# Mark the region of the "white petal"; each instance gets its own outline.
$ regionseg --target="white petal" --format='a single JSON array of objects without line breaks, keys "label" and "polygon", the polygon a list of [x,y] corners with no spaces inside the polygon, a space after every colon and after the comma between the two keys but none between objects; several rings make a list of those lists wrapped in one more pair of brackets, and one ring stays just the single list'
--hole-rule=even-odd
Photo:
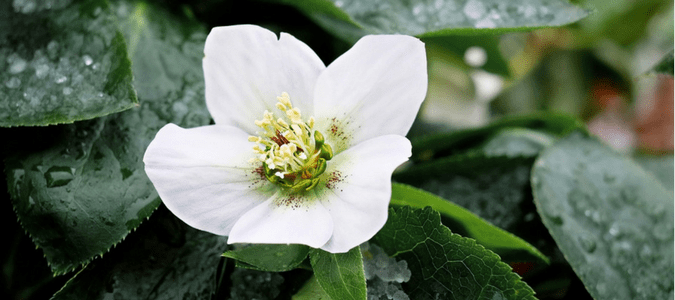
[{"label": "white petal", "polygon": [[248,142],[246,133],[235,127],[218,125],[184,129],[172,124],[167,124],[158,133],[148,147],[144,156],[145,170],[166,207],[179,218],[192,227],[220,235],[228,235],[232,227],[242,214],[267,200],[271,195],[269,191],[271,184],[255,172],[254,166],[247,161],[255,155],[251,148],[253,143]]},{"label": "white petal", "polygon": [[315,53],[306,45],[292,36],[282,32],[279,39],[272,31],[253,25],[239,25],[213,28],[206,41],[203,63],[205,79],[205,95],[208,109],[217,124],[237,126],[252,134],[259,129],[253,124],[254,120],[261,119],[264,111],[276,112],[277,97],[284,92],[288,93],[294,106],[298,106],[303,114],[310,114],[313,110],[312,101],[314,85],[318,76],[325,66]]},{"label": "white petal", "polygon": [[388,134],[406,135],[413,122],[426,93],[427,85],[427,70],[424,44],[416,38],[402,35],[375,35],[363,37],[348,51],[333,62],[320,76],[316,84],[314,106],[318,129],[327,135],[326,139],[339,151],[365,140],[376,136]]},{"label": "white petal", "polygon": [[334,223],[333,235],[326,245],[320,247],[324,250],[335,253],[347,252],[352,248],[372,238],[382,227],[386,221],[388,213],[388,206],[391,196],[391,175],[395,168],[407,160],[411,154],[411,144],[406,138],[396,135],[386,135],[364,141],[335,156],[331,161],[326,173],[329,179],[321,199],[323,204],[329,211]]},{"label": "white petal", "polygon": [[[333,229],[333,222],[330,215],[320,202],[309,198],[310,203],[300,203],[296,206],[285,204],[287,195],[280,191],[275,197],[245,213],[235,224],[228,238],[228,243],[262,243],[285,244],[304,244],[314,248],[322,247],[331,236]],[[303,201],[296,198],[295,201]]]}]

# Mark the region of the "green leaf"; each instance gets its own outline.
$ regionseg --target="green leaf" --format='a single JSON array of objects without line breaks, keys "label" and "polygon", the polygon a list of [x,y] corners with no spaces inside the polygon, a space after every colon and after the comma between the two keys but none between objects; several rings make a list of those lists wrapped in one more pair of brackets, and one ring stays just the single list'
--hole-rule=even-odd
[{"label": "green leaf", "polygon": [[531,30],[537,28],[567,25],[588,16],[586,11],[563,0],[534,0],[527,3],[498,1],[494,0],[451,0],[430,2],[421,0],[405,1],[401,0],[391,1],[380,0],[360,1],[326,0],[300,1],[278,0],[276,1],[295,6],[327,30],[349,41],[355,41],[358,37],[368,34],[404,34],[422,37],[455,35],[460,34],[494,34],[515,31]]},{"label": "green leaf", "polygon": [[[5,160],[9,192],[19,220],[38,247],[43,249],[46,259],[55,274],[66,273],[102,254],[119,242],[153,212],[161,202],[152,184],[145,174],[142,158],[147,146],[161,127],[169,121],[187,127],[209,124],[210,118],[203,99],[203,76],[201,65],[205,35],[204,29],[190,20],[173,16],[161,7],[138,2],[116,2],[115,8],[128,40],[137,39],[136,48],[130,51],[134,61],[135,83],[142,106],[106,117],[72,124],[42,128],[19,128],[27,131],[15,131],[17,144]],[[30,136],[39,144],[22,147],[26,136]]]},{"label": "green leaf", "polygon": [[[506,117],[481,128],[431,135],[412,141],[413,147],[413,153],[412,160],[417,161],[427,161],[469,151],[482,146],[489,138],[500,139],[499,144],[506,145],[513,143],[522,144],[515,149],[520,149],[521,153],[514,156],[532,156],[539,152],[530,151],[547,146],[551,141],[549,136],[563,136],[575,130],[585,130],[585,125],[580,120],[567,115],[544,113],[538,113],[524,116]],[[487,145],[486,150],[480,152],[497,155],[506,154],[512,156],[514,152],[507,149],[501,150]],[[504,132],[503,130],[510,128],[521,128],[516,132]],[[524,131],[523,129],[531,129],[539,132]],[[499,135],[506,135],[506,138],[494,136]]]},{"label": "green leaf", "polygon": [[667,299],[673,295],[673,194],[665,189],[657,180],[629,159],[615,152],[595,139],[578,133],[561,140],[555,145],[543,152],[534,165],[532,173],[532,187],[537,207],[543,221],[568,261],[595,299]]},{"label": "green leaf", "polygon": [[327,293],[321,287],[317,281],[316,277],[312,276],[302,287],[296,294],[292,296],[291,300],[327,300],[331,299]]},{"label": "green leaf", "polygon": [[361,299],[365,300],[367,295],[366,284],[362,255],[358,246],[345,253],[330,253],[320,249],[310,249],[310,262],[314,271],[314,275],[319,284],[328,295],[333,299],[347,300],[352,299]]},{"label": "green leaf", "polygon": [[373,240],[390,255],[406,261],[412,273],[410,281],[402,284],[404,289],[411,299],[535,299],[531,288],[516,274],[512,272],[509,266],[500,261],[499,256],[479,245],[472,239],[454,234],[440,222],[440,215],[429,207],[422,210],[408,207],[390,208],[389,219]]},{"label": "green leaf", "polygon": [[262,271],[282,272],[291,270],[297,267],[306,259],[309,252],[309,247],[305,245],[291,244],[292,245],[262,244],[255,244],[240,249],[232,250],[223,253],[223,256],[237,260],[238,264],[240,262],[246,263],[242,266]]},{"label": "green leaf", "polygon": [[226,247],[226,237],[215,235],[190,228],[166,211],[156,213],[140,230],[129,235],[126,241],[110,252],[105,258],[94,261],[68,281],[64,287],[53,296],[52,300],[69,299],[209,299],[216,290],[215,279],[221,253]]},{"label": "green leaf", "polygon": [[138,103],[132,83],[131,63],[128,58],[124,38],[117,28],[114,15],[107,2],[103,0],[88,0],[53,3],[41,2],[1,1],[0,6],[0,84],[0,127],[47,125],[89,119],[129,109]]},{"label": "green leaf", "polygon": [[673,54],[673,50],[672,50],[662,58],[660,62],[655,65],[651,71],[651,73],[665,74],[668,75],[673,76],[674,63]]},{"label": "green leaf", "polygon": [[549,259],[533,246],[516,236],[493,225],[462,207],[432,194],[406,185],[394,183],[392,186],[392,195],[391,204],[398,206],[403,206],[407,205],[416,208],[423,208],[428,206],[441,213],[444,218],[444,223],[446,224],[456,232],[461,232],[463,236],[474,239],[479,244],[503,257],[509,258],[515,256],[524,257],[549,264]]}]

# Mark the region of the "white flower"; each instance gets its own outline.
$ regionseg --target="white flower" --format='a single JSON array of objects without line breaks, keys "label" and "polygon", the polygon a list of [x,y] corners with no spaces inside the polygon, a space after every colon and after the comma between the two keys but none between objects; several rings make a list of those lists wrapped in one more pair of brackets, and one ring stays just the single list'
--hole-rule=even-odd
[{"label": "white flower", "polygon": [[371,238],[385,224],[391,192],[391,175],[394,169],[409,158],[412,146],[405,137],[426,94],[427,80],[424,43],[413,37],[398,35],[366,36],[327,67],[309,47],[289,34],[281,33],[280,37],[265,29],[251,25],[214,28],[206,39],[204,65],[206,103],[216,125],[185,129],[170,123],[163,127],[149,146],[144,156],[145,170],[167,208],[190,226],[219,235],[228,235],[228,243],[286,243],[303,244],[335,253],[345,252]]}]

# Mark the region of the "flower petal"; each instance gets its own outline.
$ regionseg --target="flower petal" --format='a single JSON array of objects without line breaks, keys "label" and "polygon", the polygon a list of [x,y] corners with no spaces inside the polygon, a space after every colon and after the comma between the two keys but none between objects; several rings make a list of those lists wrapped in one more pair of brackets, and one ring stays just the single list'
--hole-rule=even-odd
[{"label": "flower petal", "polygon": [[314,248],[318,248],[325,244],[331,236],[333,229],[333,222],[330,215],[323,205],[313,199],[304,199],[312,202],[298,205],[285,205],[287,195],[280,191],[275,197],[245,213],[235,224],[228,238],[228,243],[261,243],[284,244],[304,244]]},{"label": "flower petal", "polygon": [[254,124],[255,119],[261,119],[265,110],[274,111],[278,96],[285,92],[289,94],[294,105],[300,108],[301,112],[311,113],[313,109],[312,99],[315,82],[321,71],[326,67],[318,57],[307,45],[288,34],[282,32],[279,39],[272,31],[253,25],[239,25],[213,28],[206,41],[203,63],[205,79],[205,95],[208,109],[217,124],[237,126],[252,134],[259,130]]},{"label": "flower petal", "polygon": [[321,131],[328,134],[327,138],[338,152],[367,139],[386,134],[406,135],[414,120],[426,93],[427,85],[427,70],[424,44],[416,38],[402,35],[375,35],[363,37],[348,51],[334,61],[318,78],[314,95],[314,114]]},{"label": "flower petal", "polygon": [[228,235],[232,227],[242,214],[265,201],[273,194],[269,191],[272,186],[267,180],[263,180],[247,159],[253,156],[252,143],[247,141],[247,134],[238,128],[218,125],[184,129],[172,124],[167,124],[158,133],[148,147],[144,156],[145,170],[166,207],[179,218],[192,227],[220,235]]},{"label": "flower petal", "polygon": [[408,159],[411,154],[411,144],[405,137],[394,135],[386,135],[364,141],[335,156],[326,172],[328,179],[322,198],[322,202],[332,217],[334,225],[333,236],[321,249],[335,253],[347,252],[352,248],[372,238],[382,227],[386,222],[391,194],[391,175],[395,168]]}]

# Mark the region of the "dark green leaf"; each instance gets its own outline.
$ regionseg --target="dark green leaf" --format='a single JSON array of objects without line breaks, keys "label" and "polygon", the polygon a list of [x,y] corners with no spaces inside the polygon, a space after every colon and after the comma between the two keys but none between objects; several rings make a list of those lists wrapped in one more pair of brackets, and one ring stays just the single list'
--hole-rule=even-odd
[{"label": "dark green leaf", "polygon": [[652,71],[651,72],[655,73],[664,74],[668,75],[673,76],[674,63],[673,54],[673,50],[672,50],[667,54],[665,55],[659,63],[654,66]]},{"label": "dark green leaf", "polygon": [[493,225],[462,207],[432,194],[406,185],[393,183],[392,188],[392,195],[391,204],[399,206],[406,205],[417,208],[422,208],[429,206],[441,213],[444,218],[444,222],[457,231],[461,231],[463,236],[475,239],[477,243],[496,253],[501,255],[512,256],[514,252],[521,253],[531,261],[538,261],[549,263],[549,259],[533,246],[516,236]]},{"label": "dark green leaf", "polygon": [[316,279],[325,292],[333,299],[347,300],[352,299],[365,300],[367,295],[366,284],[362,255],[358,246],[345,253],[330,253],[320,249],[310,249],[310,260]]},{"label": "dark green leaf", "polygon": [[430,2],[421,0],[407,1],[398,0],[394,1],[375,0],[363,1],[323,0],[303,1],[276,0],[297,7],[324,28],[345,39],[350,41],[367,34],[390,34],[397,33],[424,37],[463,34],[493,34],[514,31],[530,30],[537,28],[567,25],[587,16],[586,11],[563,0],[534,0],[527,3],[490,0],[451,0]]},{"label": "dark green leaf", "polygon": [[309,279],[295,295],[293,295],[292,300],[327,300],[331,299],[327,293],[323,290],[314,276]]},{"label": "dark green leaf", "polygon": [[[540,149],[550,143],[549,135],[562,136],[575,130],[585,130],[583,122],[571,116],[545,113],[524,116],[506,117],[482,128],[465,130],[461,131],[431,135],[413,141],[413,161],[425,161],[460,153],[464,153],[471,149],[479,148],[494,136],[493,143],[500,145],[509,146],[500,150],[492,145],[486,145],[487,149],[479,152],[490,154],[512,154],[516,152],[508,149],[510,144],[519,144],[516,148],[520,153],[515,156],[532,156],[537,154],[531,150]],[[502,132],[508,128],[521,128],[517,131]],[[532,129],[540,132],[523,131],[522,128]]]},{"label": "dark green leaf", "polygon": [[95,260],[71,279],[52,299],[197,299],[209,299],[216,289],[215,279],[221,252],[226,249],[226,237],[218,236],[193,229],[171,215],[167,210],[155,215],[136,232],[130,234],[125,242],[111,251],[104,259]]},{"label": "dark green leaf", "polygon": [[561,140],[555,145],[543,152],[534,165],[532,173],[532,186],[536,204],[543,221],[570,264],[595,299],[667,299],[673,296],[673,194],[665,189],[657,180],[629,159],[615,152],[595,139],[577,133]]},{"label": "dark green leaf", "polygon": [[203,99],[203,76],[201,65],[205,35],[203,28],[191,21],[173,16],[161,8],[138,2],[117,2],[114,7],[120,22],[127,31],[125,37],[136,47],[130,51],[134,61],[135,84],[143,105],[119,114],[74,124],[35,129],[30,135],[44,143],[24,150],[18,148],[6,158],[6,173],[8,177],[8,188],[20,221],[38,247],[42,249],[55,274],[65,273],[90,260],[96,255],[101,255],[125,237],[129,231],[137,227],[161,202],[145,173],[142,158],[147,146],[158,130],[169,121],[188,127],[208,124],[210,118]]},{"label": "dark green leaf", "polygon": [[131,64],[127,56],[125,41],[117,27],[114,14],[105,0],[87,0],[83,1],[64,1],[53,3],[26,1],[1,1],[0,6],[0,89],[0,126],[24,126],[45,125],[89,119],[129,109],[138,102],[132,84]]},{"label": "dark green leaf", "polygon": [[223,253],[223,256],[245,263],[247,267],[262,271],[282,272],[294,269],[306,259],[309,251],[309,247],[305,245],[291,244],[292,245],[262,244],[255,244],[240,249],[232,250]]},{"label": "dark green leaf", "polygon": [[406,260],[412,273],[410,281],[403,284],[404,289],[411,299],[535,299],[531,288],[524,282],[505,263],[501,262],[499,256],[479,245],[472,239],[462,237],[453,233],[440,223],[440,215],[429,207],[423,210],[407,207],[391,208],[387,222],[380,232],[374,237],[374,241],[389,254],[397,258]]}]

